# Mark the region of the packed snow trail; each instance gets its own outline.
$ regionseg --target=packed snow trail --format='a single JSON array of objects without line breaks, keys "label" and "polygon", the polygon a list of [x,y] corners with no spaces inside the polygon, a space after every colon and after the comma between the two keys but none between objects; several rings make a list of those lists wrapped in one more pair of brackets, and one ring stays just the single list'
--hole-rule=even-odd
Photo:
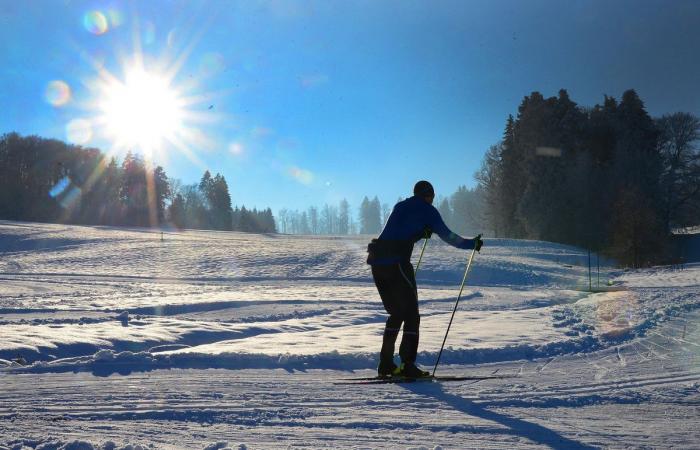
[{"label": "packed snow trail", "polygon": [[[0,222],[0,448],[118,448],[131,442],[163,448],[230,448],[347,447],[502,448],[695,447],[700,435],[696,428],[700,399],[700,309],[700,264],[618,272],[604,262],[601,279],[605,292],[584,293],[587,253],[572,247],[536,241],[489,240],[475,261],[437,375],[520,374],[514,379],[399,385],[335,386],[340,378],[373,376],[385,315],[363,258],[367,237],[308,237],[196,231],[157,233],[147,230]],[[426,251],[418,278],[422,319],[419,361],[428,368],[436,357],[464,269],[466,253],[436,243]]]},{"label": "packed snow trail", "polygon": [[[562,449],[611,447],[642,448],[653,446],[693,448],[699,436],[695,425],[700,404],[700,352],[694,344],[700,341],[699,314],[671,320],[659,327],[656,334],[613,348],[582,355],[568,355],[548,363],[542,360],[473,366],[449,366],[444,373],[463,371],[504,373],[518,371],[521,378],[458,383],[367,386],[338,386],[330,383],[348,373],[326,370],[299,372],[247,370],[164,370],[103,378],[87,373],[18,374],[5,376],[0,394],[0,433],[7,441],[33,435],[49,436],[67,441],[99,435],[101,440],[147,442],[162,448],[202,448],[208,443],[224,440],[254,448],[313,447],[383,448],[415,446],[453,448],[534,448],[540,446]],[[658,349],[653,355],[646,348]]]}]

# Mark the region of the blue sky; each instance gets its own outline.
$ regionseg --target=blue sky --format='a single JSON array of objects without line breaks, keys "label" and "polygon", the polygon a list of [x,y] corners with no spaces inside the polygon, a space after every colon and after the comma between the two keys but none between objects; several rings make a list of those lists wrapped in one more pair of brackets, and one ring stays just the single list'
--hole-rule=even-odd
[{"label": "blue sky", "polygon": [[[137,53],[143,57],[142,70],[157,77],[172,68],[167,87],[185,102],[178,132],[179,148],[165,139],[152,158],[185,184],[197,182],[205,169],[225,174],[235,203],[248,206],[299,209],[346,199],[356,209],[364,195],[375,196],[388,203],[408,194],[418,179],[431,180],[439,194],[451,194],[460,185],[472,186],[484,152],[500,139],[507,114],[515,114],[522,97],[537,89],[548,97],[565,87],[574,101],[589,107],[602,100],[604,93],[618,97],[628,88],[636,89],[653,116],[682,110],[700,115],[700,58],[700,1],[332,1],[304,2],[280,1],[98,1],[0,0],[0,38],[5,44],[0,52],[0,132],[16,131],[67,140],[107,150],[114,145],[114,136],[103,131],[101,101],[110,95],[109,86],[95,87],[101,70],[122,82]],[[123,156],[124,145],[113,151]]]}]

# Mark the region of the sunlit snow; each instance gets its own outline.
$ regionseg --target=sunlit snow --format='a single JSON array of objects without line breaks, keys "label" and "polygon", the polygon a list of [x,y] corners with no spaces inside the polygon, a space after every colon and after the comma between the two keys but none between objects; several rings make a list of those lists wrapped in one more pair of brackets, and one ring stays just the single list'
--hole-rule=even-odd
[{"label": "sunlit snow", "polygon": [[[600,274],[593,265],[590,294],[587,251],[547,242],[488,239],[468,278],[437,372],[445,374],[510,374],[519,378],[439,385],[362,387],[332,384],[346,377],[373,375],[386,316],[365,262],[367,237],[309,237],[202,231],[160,231],[0,222],[0,374],[8,387],[0,395],[0,423],[0,448],[38,447],[53,442],[58,449],[79,441],[96,448],[118,448],[131,437],[148,444],[156,431],[164,448],[200,448],[225,442],[266,448],[287,446],[281,436],[316,447],[358,445],[370,448],[393,447],[378,437],[387,429],[415,426],[410,438],[400,438],[401,446],[477,446],[485,435],[498,447],[542,445],[558,448],[646,445],[646,439],[620,417],[600,426],[604,437],[578,429],[592,415],[648,414],[656,418],[669,408],[687,416],[700,398],[699,343],[696,308],[700,305],[700,265],[622,271],[602,258]],[[418,273],[421,320],[420,365],[433,366],[456,298],[468,254],[434,241],[430,242]],[[697,432],[674,421],[680,446],[688,445]],[[659,427],[651,429],[652,445],[664,443],[669,435]],[[562,407],[574,418],[571,422],[550,422]],[[400,409],[385,417],[378,410],[398,401]],[[102,431],[83,433],[81,423],[99,423]],[[61,438],[52,433],[56,417],[62,417]],[[195,432],[202,422],[213,425],[209,431]],[[615,442],[613,428],[625,434],[621,442]]]}]

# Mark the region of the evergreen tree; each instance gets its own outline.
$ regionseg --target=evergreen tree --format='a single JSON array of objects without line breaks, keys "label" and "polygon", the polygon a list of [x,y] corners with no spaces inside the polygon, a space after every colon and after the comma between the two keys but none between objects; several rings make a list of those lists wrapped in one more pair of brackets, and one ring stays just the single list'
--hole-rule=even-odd
[{"label": "evergreen tree", "polygon": [[614,208],[617,213],[613,217],[613,229],[611,253],[623,264],[634,267],[640,267],[649,265],[660,255],[656,254],[661,250],[658,244],[659,238],[657,231],[660,227],[658,211],[655,211],[653,201],[635,186],[629,185],[622,188],[618,193]]},{"label": "evergreen tree", "polygon": [[173,200],[170,205],[168,211],[168,215],[170,220],[174,226],[181,229],[185,227],[186,221],[185,205],[185,201],[182,194],[178,193]]},{"label": "evergreen tree", "polygon": [[370,202],[367,196],[365,196],[362,201],[360,207],[359,213],[360,221],[360,234],[370,234],[370,221],[371,223],[370,214]]},{"label": "evergreen tree", "polygon": [[135,226],[150,226],[149,215],[147,185],[146,176],[146,172],[143,160],[138,156],[128,152],[122,164],[122,183],[120,189],[120,199],[125,209],[124,220],[124,224]]},{"label": "evergreen tree", "polygon": [[[616,121],[616,144],[613,164],[614,196],[616,200],[611,219],[614,229],[615,243],[614,247],[618,251],[631,248],[633,255],[632,261],[635,266],[645,263],[652,257],[653,250],[658,250],[659,237],[664,235],[662,213],[662,194],[660,188],[661,162],[657,147],[658,133],[641,100],[633,90],[629,90],[624,93],[617,110]],[[620,230],[632,227],[630,232],[624,233]],[[618,259],[623,259],[625,255],[617,253]]]},{"label": "evergreen tree", "polygon": [[299,230],[298,231],[299,234],[310,235],[311,233],[311,228],[308,215],[308,212],[304,210],[298,211],[294,210],[297,216],[298,226]]},{"label": "evergreen tree", "polygon": [[485,223],[492,232],[494,237],[501,237],[503,232],[506,228],[504,222],[506,215],[504,210],[505,202],[502,197],[503,193],[502,186],[502,169],[501,160],[502,144],[490,146],[490,148],[485,155],[480,169],[475,176],[483,193],[483,200],[485,207],[484,219]]},{"label": "evergreen tree", "polygon": [[213,215],[217,230],[232,230],[232,214],[231,199],[227,183],[223,175],[217,174],[213,181],[213,186],[212,195],[210,199],[210,203],[214,211]]},{"label": "evergreen tree", "polygon": [[245,232],[252,232],[256,230],[256,227],[253,219],[251,215],[244,205],[242,206],[240,212],[239,221],[239,230]]},{"label": "evergreen tree", "polygon": [[370,201],[365,195],[360,207],[360,234],[376,234],[380,232],[382,227],[381,218],[380,202],[376,196]]},{"label": "evergreen tree", "polygon": [[166,209],[165,204],[167,198],[170,197],[170,186],[167,175],[161,166],[157,166],[152,172],[153,188],[152,194],[150,195],[152,199],[149,203],[149,208],[155,208],[155,221],[152,220],[151,225],[156,226],[164,222]]},{"label": "evergreen tree", "polygon": [[120,201],[120,189],[122,173],[117,163],[116,159],[112,157],[101,178],[102,184],[102,194],[103,198],[99,216],[97,223],[102,225],[115,224],[122,221],[123,213],[123,206]]},{"label": "evergreen tree", "polygon": [[197,184],[184,186],[182,190],[183,191],[185,218],[185,227],[195,229],[206,229],[208,226],[206,202]]},{"label": "evergreen tree", "polygon": [[481,220],[482,208],[481,203],[484,199],[474,190],[467,189],[466,186],[460,186],[456,192],[452,195],[451,203],[452,207],[452,214],[451,218],[454,232],[464,235],[474,235],[480,233],[483,227]]},{"label": "evergreen tree", "polygon": [[206,216],[203,220],[207,227],[218,230],[232,230],[232,214],[231,199],[227,183],[224,176],[218,173],[213,178],[208,170],[203,175],[198,187],[205,201]]},{"label": "evergreen tree", "polygon": [[308,211],[309,223],[312,234],[316,235],[320,233],[319,224],[319,219],[318,210],[315,206],[310,206]]},{"label": "evergreen tree", "polygon": [[672,227],[680,227],[694,225],[700,223],[700,146],[697,145],[700,140],[700,119],[694,115],[682,112],[669,115],[665,115],[656,121],[656,125],[659,132],[658,148],[662,162],[661,184],[663,209],[662,214],[663,225],[666,232],[670,233]]},{"label": "evergreen tree", "polygon": [[381,204],[377,196],[375,196],[370,203],[369,216],[369,225],[370,233],[375,234],[380,233],[382,229],[381,212]]},{"label": "evergreen tree", "polygon": [[342,199],[339,206],[338,227],[338,234],[345,235],[349,234],[350,224],[350,208],[349,204],[346,199]]},{"label": "evergreen tree", "polygon": [[271,208],[268,207],[263,213],[263,217],[264,229],[261,231],[268,233],[277,233],[277,229],[274,217]]},{"label": "evergreen tree", "polygon": [[213,227],[215,220],[213,219],[211,214],[212,210],[212,206],[210,200],[213,194],[214,187],[214,183],[209,170],[206,170],[203,175],[199,183],[198,188],[201,195],[201,199],[203,200],[203,208],[200,219],[203,228],[207,228],[208,229]]},{"label": "evergreen tree", "polygon": [[320,219],[322,232],[324,234],[338,234],[338,212],[336,207],[326,204],[325,204],[321,211],[321,215]]},{"label": "evergreen tree", "polygon": [[[517,213],[519,201],[525,188],[526,174],[523,155],[519,153],[515,143],[516,129],[516,124],[513,117],[509,116],[507,121],[501,148],[500,156],[501,182],[499,186],[499,196],[501,203],[499,210],[500,218],[499,222],[503,224],[503,234],[514,237],[524,237],[523,227]],[[527,96],[522,102],[527,102]]]},{"label": "evergreen tree", "polygon": [[448,198],[446,197],[440,199],[437,203],[438,203],[437,209],[444,221],[450,228],[454,228],[452,209],[449,202]]}]

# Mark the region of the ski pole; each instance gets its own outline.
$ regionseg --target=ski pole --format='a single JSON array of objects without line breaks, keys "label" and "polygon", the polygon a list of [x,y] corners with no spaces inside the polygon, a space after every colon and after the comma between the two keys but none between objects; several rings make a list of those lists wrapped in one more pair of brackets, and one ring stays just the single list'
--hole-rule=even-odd
[{"label": "ski pole", "polygon": [[467,276],[470,270],[473,259],[477,249],[473,249],[467,263],[457,300],[454,307],[447,329],[446,333],[444,338],[436,361],[435,366],[433,370],[432,377],[434,377],[447,337],[455,314],[461,297]]},{"label": "ski pole", "polygon": [[414,271],[414,278],[416,273],[417,274],[418,269],[420,266],[421,261],[428,242],[428,238],[426,237],[424,241],[424,245],[422,247],[416,267]]}]

